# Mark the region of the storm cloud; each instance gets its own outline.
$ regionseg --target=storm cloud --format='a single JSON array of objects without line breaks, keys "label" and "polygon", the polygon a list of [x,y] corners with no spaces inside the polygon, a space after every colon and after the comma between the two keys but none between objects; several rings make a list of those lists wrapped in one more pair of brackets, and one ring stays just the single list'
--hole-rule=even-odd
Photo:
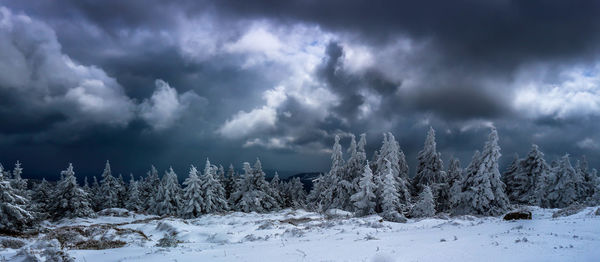
[{"label": "storm cloud", "polygon": [[43,1],[0,1],[0,162],[7,166],[19,159],[31,176],[55,176],[69,162],[73,162],[79,175],[98,175],[106,158],[111,160],[117,172],[143,174],[152,163],[164,170],[171,165],[183,176],[189,164],[200,164],[207,156],[214,162],[237,165],[260,156],[266,167],[291,172],[328,170],[328,153],[335,134],[343,135],[343,143],[349,142],[349,134],[367,133],[369,154],[379,147],[383,131],[393,131],[413,166],[429,125],[437,129],[438,145],[445,159],[454,155],[467,164],[474,150],[480,148],[490,125],[498,128],[504,155],[525,154],[531,143],[538,143],[550,160],[567,152],[576,157],[586,154],[592,165],[599,166],[600,66],[600,4],[595,1],[392,1],[172,1]]}]

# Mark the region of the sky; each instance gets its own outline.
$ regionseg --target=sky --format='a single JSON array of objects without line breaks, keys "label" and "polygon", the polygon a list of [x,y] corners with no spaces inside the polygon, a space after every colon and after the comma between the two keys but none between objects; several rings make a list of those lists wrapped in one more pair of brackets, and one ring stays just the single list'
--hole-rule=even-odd
[{"label": "sky", "polygon": [[18,159],[23,163],[25,177],[44,177],[55,180],[71,161],[78,176],[100,176],[106,159],[111,161],[114,173],[142,175],[154,164],[160,171],[172,166],[182,178],[191,164],[202,167],[207,156],[213,163],[240,165],[259,156],[265,168],[286,173],[328,171],[334,135],[342,136],[342,146],[347,147],[351,134],[367,133],[368,158],[381,144],[382,132],[393,131],[414,173],[417,152],[421,149],[429,126],[436,130],[438,148],[445,161],[457,156],[466,167],[474,151],[482,147],[491,126],[499,131],[503,167],[515,153],[525,156],[533,143],[538,144],[549,162],[568,152],[575,160],[586,155],[592,167],[600,166],[600,2],[544,0],[376,1],[338,0],[238,1],[78,0],[68,1],[0,0],[0,163],[10,169]]}]

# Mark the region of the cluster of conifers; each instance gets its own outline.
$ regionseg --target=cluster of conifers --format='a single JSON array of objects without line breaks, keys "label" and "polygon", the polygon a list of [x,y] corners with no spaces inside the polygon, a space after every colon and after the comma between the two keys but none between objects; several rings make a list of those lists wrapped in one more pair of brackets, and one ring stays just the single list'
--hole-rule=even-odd
[{"label": "cluster of conifers", "polygon": [[430,127],[423,150],[419,152],[415,177],[410,178],[405,156],[392,133],[386,133],[381,147],[368,162],[365,150],[366,139],[363,133],[357,143],[352,135],[346,161],[337,135],[333,147],[331,171],[313,180],[313,188],[307,196],[299,177],[285,182],[276,175],[269,183],[265,178],[260,159],[252,166],[245,161],[241,175],[231,165],[226,173],[223,167],[212,165],[207,159],[203,174],[192,165],[182,188],[172,167],[160,179],[157,169],[152,167],[145,177],[135,181],[132,175],[129,183],[125,183],[121,175],[113,177],[108,160],[99,183],[95,176],[90,186],[85,178],[83,186],[78,185],[72,164],[61,173],[61,178],[55,186],[44,180],[31,186],[21,176],[23,169],[18,161],[11,173],[0,166],[0,231],[18,231],[34,226],[39,220],[95,216],[96,211],[111,208],[125,208],[136,212],[194,218],[203,214],[230,211],[255,212],[267,212],[284,208],[305,208],[321,212],[333,209],[339,209],[352,212],[359,216],[378,213],[387,220],[401,222],[408,217],[427,217],[437,213],[485,215],[499,215],[507,211],[515,204],[536,205],[555,208],[565,207],[575,203],[594,205],[600,203],[600,181],[595,170],[589,170],[585,159],[572,166],[567,155],[549,165],[545,162],[543,154],[535,144],[525,159],[516,158],[503,175],[498,171],[498,160],[501,156],[497,131],[492,129],[482,151],[476,151],[469,166],[462,170],[458,159],[451,159],[448,169],[444,169],[441,154],[436,150],[435,131]]}]

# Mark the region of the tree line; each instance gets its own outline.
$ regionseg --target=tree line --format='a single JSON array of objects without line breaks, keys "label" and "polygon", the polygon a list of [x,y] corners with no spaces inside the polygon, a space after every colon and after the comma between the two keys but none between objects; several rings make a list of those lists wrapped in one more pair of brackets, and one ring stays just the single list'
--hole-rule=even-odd
[{"label": "tree line", "polygon": [[476,151],[469,165],[462,169],[458,159],[452,157],[446,170],[440,154],[436,148],[435,131],[430,127],[422,150],[418,154],[416,175],[411,178],[404,154],[392,133],[385,133],[381,148],[374,153],[371,162],[367,160],[365,134],[361,134],[358,141],[352,136],[345,160],[339,136],[335,136],[331,157],[332,163],[330,171],[314,179],[312,190],[306,192],[299,178],[283,181],[276,175],[268,182],[259,158],[252,167],[248,162],[243,163],[243,171],[240,175],[231,164],[227,171],[220,165],[213,165],[207,158],[203,172],[192,165],[184,182],[180,184],[176,173],[170,167],[161,178],[157,169],[153,165],[145,176],[137,180],[131,175],[127,184],[121,175],[113,176],[108,160],[99,181],[94,175],[91,186],[86,176],[81,187],[78,183],[72,163],[62,172],[60,180],[54,185],[45,180],[31,185],[22,177],[23,169],[18,161],[11,173],[0,165],[0,231],[19,231],[35,226],[40,220],[82,217],[94,217],[98,211],[110,208],[123,208],[140,213],[187,218],[195,218],[204,214],[230,211],[253,212],[268,212],[288,208],[303,208],[320,212],[337,209],[353,212],[358,216],[377,214],[389,221],[402,222],[408,217],[427,217],[442,213],[457,215],[465,214],[495,216],[505,213],[515,205],[535,205],[548,208],[562,208],[574,204],[600,205],[600,180],[595,169],[590,170],[585,157],[572,166],[568,154],[548,164],[538,146],[533,145],[525,158],[515,157],[512,163],[502,175],[499,170],[498,161],[501,156],[497,131],[493,127],[481,151]]}]

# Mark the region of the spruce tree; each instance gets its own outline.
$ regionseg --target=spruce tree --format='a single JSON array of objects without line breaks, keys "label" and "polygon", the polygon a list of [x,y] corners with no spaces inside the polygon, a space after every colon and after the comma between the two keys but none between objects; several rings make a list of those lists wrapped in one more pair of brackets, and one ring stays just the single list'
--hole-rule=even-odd
[{"label": "spruce tree", "polygon": [[279,177],[278,172],[275,172],[275,176],[271,179],[270,183],[272,195],[275,199],[280,207],[284,207],[285,206],[283,194],[282,189],[282,183]]},{"label": "spruce tree", "polygon": [[582,177],[575,170],[572,166],[569,159],[569,155],[565,154],[561,159],[557,167],[553,169],[553,173],[549,178],[546,194],[548,207],[553,208],[564,208],[580,200],[580,196],[582,195],[583,184],[584,182]]},{"label": "spruce tree", "polygon": [[143,209],[143,203],[141,199],[140,198],[140,191],[139,187],[140,187],[139,181],[136,181],[133,175],[134,174],[130,174],[129,188],[128,189],[127,195],[127,199],[125,202],[125,208],[132,211],[137,212],[141,212]]},{"label": "spruce tree", "polygon": [[200,216],[203,212],[203,208],[202,208],[204,200],[201,192],[202,188],[202,182],[198,176],[198,172],[195,166],[192,165],[190,169],[188,178],[182,183],[185,187],[183,190],[183,200],[182,207],[181,216],[185,218],[195,218]]},{"label": "spruce tree", "polygon": [[9,181],[4,179],[4,170],[0,164],[0,232],[19,232],[27,228],[32,226],[34,219],[34,215],[27,208],[29,201],[24,197],[18,194],[17,190],[13,189]]},{"label": "spruce tree", "polygon": [[310,192],[307,197],[307,204],[309,209],[320,212],[324,210],[324,206],[327,204],[323,202],[327,198],[326,193],[326,183],[324,174],[319,174],[319,176],[312,180],[312,188]]},{"label": "spruce tree", "polygon": [[406,218],[399,211],[405,208],[405,203],[401,203],[399,195],[397,189],[397,180],[394,174],[393,168],[391,166],[393,162],[386,160],[386,172],[383,178],[383,186],[381,198],[382,203],[381,205],[382,213],[382,217],[388,221],[397,222],[405,222]]},{"label": "spruce tree", "polygon": [[367,162],[363,174],[359,182],[357,192],[350,197],[356,209],[357,215],[362,216],[369,215],[375,213],[376,198],[375,193],[375,185],[373,182],[373,176],[372,172]]},{"label": "spruce tree", "polygon": [[244,212],[266,212],[279,209],[276,200],[268,193],[270,189],[268,182],[265,179],[265,175],[262,169],[261,161],[258,158],[253,168],[251,168],[249,163],[245,162],[244,165],[244,173],[239,183],[237,191],[232,194],[232,201],[235,209]]},{"label": "spruce tree", "polygon": [[351,209],[350,197],[354,190],[352,182],[347,178],[344,166],[345,166],[343,158],[342,148],[339,142],[340,138],[337,134],[335,137],[332,155],[331,157],[332,161],[331,169],[326,178],[327,182],[327,186],[326,199],[323,201],[325,209],[334,208],[349,210]]},{"label": "spruce tree", "polygon": [[446,175],[443,169],[443,163],[441,159],[440,153],[437,152],[436,148],[435,133],[434,129],[430,127],[424,144],[424,148],[418,154],[418,163],[416,176],[413,180],[413,185],[416,191],[420,192],[424,186],[434,186],[434,191],[438,184],[446,183]]},{"label": "spruce tree", "polygon": [[435,206],[436,206],[432,192],[429,186],[424,186],[422,191],[419,194],[417,202],[414,206],[411,213],[413,217],[431,217],[435,215]]},{"label": "spruce tree", "polygon": [[[203,200],[201,203],[203,212],[206,213],[222,212],[228,209],[228,205],[225,196],[225,191],[219,180],[215,177],[217,173],[217,168],[211,164],[207,158],[204,173],[204,175],[201,179],[201,192]],[[258,159],[257,163],[260,167],[260,162]]]},{"label": "spruce tree", "polygon": [[501,180],[501,176],[498,169],[498,160],[501,156],[498,141],[498,135],[496,129],[492,127],[488,140],[478,158],[469,167],[462,183],[460,206],[455,212],[462,214],[471,214],[496,216],[501,214],[508,210],[509,206],[509,200],[505,193],[504,184]]},{"label": "spruce tree", "polygon": [[177,176],[171,166],[168,171],[164,175],[155,198],[154,199],[155,206],[154,209],[154,213],[161,216],[166,215],[177,215],[181,205],[181,188],[178,182]]},{"label": "spruce tree", "polygon": [[62,178],[58,183],[53,194],[52,202],[50,203],[49,210],[52,218],[56,219],[82,217],[94,217],[95,215],[88,200],[86,193],[78,186],[72,164],[69,164],[68,168],[61,172]]},{"label": "spruce tree", "polygon": [[299,177],[295,177],[289,181],[284,184],[283,189],[284,202],[284,206],[296,209],[303,208],[306,206],[306,200],[307,196],[302,183]]},{"label": "spruce tree", "polygon": [[119,207],[120,198],[119,193],[120,188],[119,183],[116,178],[112,174],[110,164],[108,160],[105,165],[105,168],[102,174],[102,179],[100,182],[100,196],[102,200],[100,204],[100,209],[113,208]]},{"label": "spruce tree", "polygon": [[39,184],[35,185],[32,196],[31,196],[33,204],[33,210],[36,212],[44,219],[48,216],[48,212],[49,204],[52,198],[53,189],[44,177]]},{"label": "spruce tree", "polygon": [[128,197],[128,192],[126,184],[123,178],[122,174],[119,174],[118,178],[117,176],[117,182],[118,188],[117,186],[118,206],[120,208],[124,208],[125,206],[125,202],[127,201]]},{"label": "spruce tree", "polygon": [[357,192],[359,186],[359,182],[364,172],[366,157],[365,147],[366,143],[366,136],[363,132],[360,136],[358,144],[356,142],[354,135],[351,136],[351,142],[350,146],[347,151],[350,157],[346,164],[345,180],[349,181],[352,185],[351,193],[353,194]]},{"label": "spruce tree", "polygon": [[144,209],[153,212],[153,210],[156,210],[156,204],[157,206],[156,198],[160,187],[161,181],[158,174],[158,170],[152,165],[150,170],[148,171],[146,177],[142,181],[140,187],[140,194]]},{"label": "spruce tree", "polygon": [[14,190],[15,190],[22,196],[27,198],[27,181],[23,179],[22,179],[21,175],[23,171],[23,169],[21,166],[21,162],[17,161],[13,170],[12,175],[13,173],[11,184]]},{"label": "spruce tree", "polygon": [[90,203],[93,210],[98,211],[102,209],[104,197],[102,194],[102,190],[100,186],[96,177],[94,175],[92,185],[90,189],[92,193],[87,197],[90,199]]},{"label": "spruce tree", "polygon": [[230,165],[226,174],[225,181],[223,185],[225,190],[225,197],[226,199],[230,199],[232,193],[235,191],[236,187],[236,182],[237,178],[235,170],[232,163]]},{"label": "spruce tree", "polygon": [[517,171],[506,182],[507,192],[509,199],[515,203],[533,205],[539,205],[541,198],[536,192],[539,187],[537,185],[537,181],[544,180],[549,171],[549,167],[544,159],[544,154],[539,150],[538,146],[533,144],[531,150],[525,159],[519,161]]},{"label": "spruce tree", "polygon": [[386,176],[390,173],[395,180],[394,185],[396,186],[396,190],[398,194],[398,205],[404,208],[409,203],[411,198],[410,189],[410,184],[407,178],[400,174],[400,151],[399,145],[392,133],[384,134],[384,141],[379,156],[377,167],[377,175],[374,175],[374,182],[377,186],[376,196],[378,196],[378,205],[377,211],[381,210],[384,200],[382,199]]}]

